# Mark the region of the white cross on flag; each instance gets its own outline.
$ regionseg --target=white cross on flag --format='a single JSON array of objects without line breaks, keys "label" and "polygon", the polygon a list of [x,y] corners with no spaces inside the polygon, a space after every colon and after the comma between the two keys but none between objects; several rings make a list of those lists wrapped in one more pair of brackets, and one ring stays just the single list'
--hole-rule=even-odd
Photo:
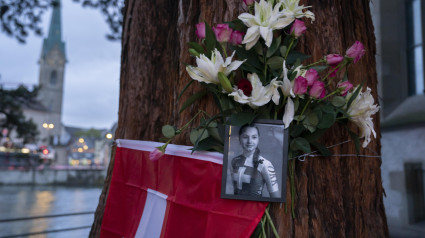
[{"label": "white cross on flag", "polygon": [[158,161],[149,161],[149,154],[155,147],[163,144],[154,142],[123,140],[118,140],[113,173],[101,228],[101,237],[144,237],[148,238],[163,237],[182,237],[187,238],[194,237],[198,238],[207,237],[249,237],[259,222],[268,203],[225,199],[220,198],[221,186],[222,154],[213,152],[196,152],[192,154],[189,146],[168,145],[165,155]]}]

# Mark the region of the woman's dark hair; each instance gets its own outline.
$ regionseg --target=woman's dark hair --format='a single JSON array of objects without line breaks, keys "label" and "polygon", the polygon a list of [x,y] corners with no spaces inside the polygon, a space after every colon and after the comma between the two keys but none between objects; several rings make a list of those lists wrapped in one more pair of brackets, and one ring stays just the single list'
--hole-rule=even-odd
[{"label": "woman's dark hair", "polygon": [[[259,151],[258,147],[257,147],[254,153],[253,158],[253,164],[255,169],[257,169],[259,164],[263,162],[262,159],[260,162],[259,158],[260,154],[260,149]],[[254,128],[256,129],[259,136],[260,136],[260,133],[258,127],[254,125],[247,124],[247,125],[242,126],[239,131],[239,138],[247,128]]]},{"label": "woman's dark hair", "polygon": [[242,126],[239,131],[239,138],[246,129],[252,127],[250,128],[254,128],[256,129],[259,136],[260,136],[260,133],[258,127],[254,125],[249,124],[245,124],[247,125]]}]

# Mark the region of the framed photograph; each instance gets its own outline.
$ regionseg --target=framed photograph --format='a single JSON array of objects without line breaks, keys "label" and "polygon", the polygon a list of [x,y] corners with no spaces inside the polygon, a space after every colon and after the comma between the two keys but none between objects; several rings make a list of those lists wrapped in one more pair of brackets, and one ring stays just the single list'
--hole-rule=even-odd
[{"label": "framed photograph", "polygon": [[242,126],[226,126],[224,152],[221,198],[247,200],[277,202],[285,202],[288,152],[288,130],[285,130],[282,121],[272,120],[256,120],[253,124]]}]

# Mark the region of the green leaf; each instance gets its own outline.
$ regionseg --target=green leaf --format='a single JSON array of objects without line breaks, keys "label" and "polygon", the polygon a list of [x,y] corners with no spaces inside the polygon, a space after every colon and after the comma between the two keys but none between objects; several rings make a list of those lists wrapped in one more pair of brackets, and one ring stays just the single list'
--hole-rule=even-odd
[{"label": "green leaf", "polygon": [[335,108],[328,104],[324,105],[323,105],[319,108],[323,111],[321,112],[328,113],[335,113],[334,109]]},{"label": "green leaf", "polygon": [[274,38],[270,47],[271,48],[268,48],[266,56],[268,58],[274,54],[279,47],[281,42],[281,36],[277,37],[279,38]]},{"label": "green leaf", "polygon": [[240,113],[232,114],[227,122],[228,124],[236,126],[242,126],[246,124],[251,124],[254,119],[256,118],[256,115],[252,113],[246,112],[238,112]]},{"label": "green leaf", "polygon": [[325,146],[321,144],[316,141],[309,141],[311,145],[317,149],[318,149],[320,153],[324,156],[329,156],[333,154],[325,147]]},{"label": "green leaf", "polygon": [[192,152],[197,150],[198,151],[216,151],[222,153],[224,152],[224,148],[223,143],[221,143],[217,141],[211,137],[209,137],[204,140],[201,141],[196,145],[192,148]]},{"label": "green leaf", "polygon": [[185,101],[180,109],[179,113],[180,113],[185,110],[185,109],[191,105],[197,100],[201,98],[207,94],[207,91],[202,91],[198,92],[193,95]]},{"label": "green leaf", "polygon": [[235,30],[242,32],[246,32],[247,27],[245,25],[241,20],[238,19],[234,20],[230,22],[224,22],[229,25],[229,27]]},{"label": "green leaf", "polygon": [[357,155],[361,154],[360,153],[360,143],[358,135],[350,130],[348,130],[349,133],[351,137],[355,144],[355,147]]},{"label": "green leaf", "polygon": [[363,80],[361,84],[360,83],[360,87],[359,85],[353,94],[352,94],[347,103],[347,111],[351,105],[351,104],[354,100],[359,94],[362,88],[365,81]]},{"label": "green leaf", "polygon": [[294,117],[294,120],[297,121],[301,121],[305,119],[305,115],[298,115]]},{"label": "green leaf", "polygon": [[187,44],[192,48],[198,52],[199,53],[204,53],[204,48],[202,46],[195,42],[188,42]]},{"label": "green leaf", "polygon": [[209,137],[208,131],[206,129],[202,129],[196,130],[198,129],[192,129],[190,133],[190,140],[193,145],[195,145],[201,141]]},{"label": "green leaf", "polygon": [[205,27],[206,35],[205,39],[206,53],[207,57],[211,58],[210,57],[212,52],[216,46],[217,42],[215,35],[212,29],[208,24],[209,23],[205,22]]},{"label": "green leaf", "polygon": [[335,96],[334,98],[333,96],[332,103],[331,101],[332,105],[334,105],[336,107],[341,107],[345,105],[346,101],[344,97],[340,96]]},{"label": "green leaf", "polygon": [[190,80],[185,86],[178,96],[177,99],[178,101],[180,99],[183,94],[187,89],[194,81],[195,80]]},{"label": "green leaf", "polygon": [[278,69],[282,68],[283,63],[284,59],[283,57],[278,56],[274,56],[270,58],[267,61],[267,66],[268,64],[271,69]]},{"label": "green leaf", "polygon": [[214,127],[208,127],[208,129],[207,129],[210,136],[217,140],[218,141],[222,143],[224,142],[222,137],[220,135],[218,128]]},{"label": "green leaf", "polygon": [[329,66],[325,65],[316,65],[318,66],[313,66],[308,69],[314,69],[319,73],[327,69]]},{"label": "green leaf", "polygon": [[170,138],[174,137],[176,134],[176,127],[169,125],[164,125],[162,128],[162,133],[165,137]]},{"label": "green leaf", "polygon": [[301,52],[292,51],[288,56],[286,60],[286,64],[294,64],[298,58],[301,62],[302,61],[311,57],[311,56],[300,53]]},{"label": "green leaf", "polygon": [[331,127],[335,122],[336,118],[336,113],[334,112],[332,113],[324,113],[320,122],[317,126],[318,128],[323,129]]},{"label": "green leaf", "polygon": [[283,45],[285,46],[281,46],[280,49],[281,56],[284,57],[286,53],[287,49],[287,46]]},{"label": "green leaf", "polygon": [[311,151],[310,145],[308,141],[304,138],[302,137],[298,137],[294,139],[293,139],[290,145],[291,149],[291,150],[295,151],[300,150],[304,152],[305,153],[310,153]]},{"label": "green leaf", "polygon": [[289,132],[291,137],[298,137],[304,130],[304,126],[300,124],[293,124],[288,128],[290,128],[290,132]]},{"label": "green leaf", "polygon": [[[303,121],[304,126],[309,127],[314,127],[314,128],[318,125],[319,121],[319,117],[318,114],[312,111],[308,111],[305,115],[306,117]],[[310,131],[312,130],[310,129],[309,129]],[[313,132],[315,129],[312,131]]]},{"label": "green leaf", "polygon": [[[229,48],[233,51],[236,51],[237,57],[238,55],[238,60],[242,60],[246,59],[245,63],[241,66],[247,65],[245,64],[252,66],[250,67],[255,67],[255,68],[260,70],[261,73],[263,69],[263,65],[259,62],[257,55],[254,48],[248,51],[246,51],[244,47],[232,46],[230,44]],[[253,71],[249,70],[247,71],[251,72]]]}]

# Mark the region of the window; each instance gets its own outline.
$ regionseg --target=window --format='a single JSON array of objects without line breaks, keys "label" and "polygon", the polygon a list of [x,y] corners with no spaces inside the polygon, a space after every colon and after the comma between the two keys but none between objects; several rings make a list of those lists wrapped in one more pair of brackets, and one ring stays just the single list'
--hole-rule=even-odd
[{"label": "window", "polygon": [[424,94],[424,63],[423,59],[424,53],[423,49],[422,10],[422,4],[420,0],[406,0],[406,18],[407,46],[406,48],[407,58],[408,82],[409,94],[410,95]]},{"label": "window", "polygon": [[52,85],[56,85],[57,83],[57,73],[55,70],[51,72],[50,79],[50,84]]}]

